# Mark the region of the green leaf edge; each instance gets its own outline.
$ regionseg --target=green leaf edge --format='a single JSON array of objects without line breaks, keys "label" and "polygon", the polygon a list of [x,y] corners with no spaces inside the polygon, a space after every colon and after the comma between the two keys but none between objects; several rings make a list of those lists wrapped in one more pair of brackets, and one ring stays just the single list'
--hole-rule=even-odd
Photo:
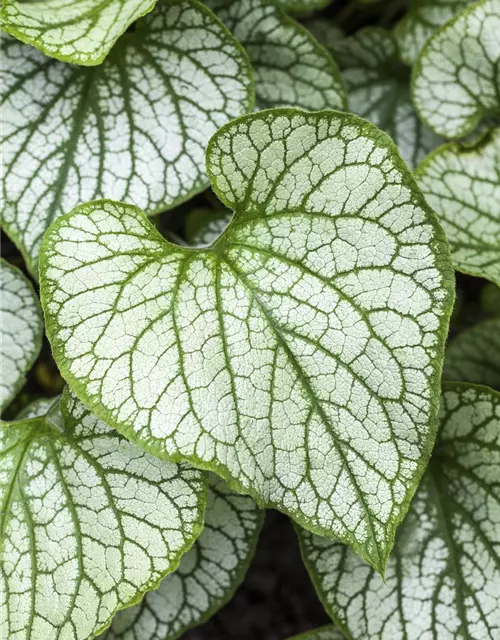
[{"label": "green leaf edge", "polygon": [[[489,143],[494,132],[497,131],[500,133],[500,127],[495,127],[483,132],[470,143],[466,141],[453,141],[445,142],[429,153],[413,172],[417,182],[426,169],[429,164],[433,161],[435,157],[447,152],[451,152],[457,155],[463,155],[477,153],[481,152],[481,148]],[[464,268],[456,264],[453,258],[453,253],[451,253],[452,262],[455,270],[463,274],[485,279],[487,281],[500,286],[500,280],[492,280],[482,269]],[[436,213],[437,219],[440,215]]]},{"label": "green leaf edge", "polygon": [[[172,568],[163,574],[156,580],[149,582],[147,587],[126,603],[116,609],[108,622],[94,632],[93,638],[96,638],[110,627],[114,617],[118,612],[140,603],[146,594],[157,589],[164,578],[168,575],[176,571],[184,554],[188,552],[201,534],[204,528],[208,489],[208,476],[204,474],[203,490],[198,494],[200,515],[193,527],[193,534],[191,538],[178,552],[172,562]],[[47,424],[46,417],[58,406],[64,421],[69,415],[67,408],[69,390],[66,386],[45,415],[23,420],[8,422],[0,421],[0,429],[24,429],[39,425],[37,435],[45,431],[49,433],[53,431],[59,436],[63,435],[55,426]],[[3,534],[0,538],[0,558],[3,552],[3,543],[4,538]],[[10,493],[6,501],[10,503]],[[3,508],[1,512],[8,514]]]},{"label": "green leaf edge", "polygon": [[[211,17],[227,38],[231,40],[234,46],[240,54],[246,70],[248,79],[247,102],[244,109],[250,114],[255,107],[256,97],[256,92],[255,77],[252,65],[249,57],[245,49],[227,28],[209,8],[199,0],[188,0],[195,8]],[[30,273],[37,282],[39,281],[39,269],[41,253],[39,255],[38,264],[25,249],[21,238],[0,215],[0,226],[16,247],[21,254]],[[210,182],[208,178],[203,184],[190,190],[183,195],[176,198],[167,205],[160,205],[155,209],[146,214],[147,217],[155,216],[175,208],[203,192],[210,187]],[[91,202],[106,201],[105,197]],[[174,4],[178,4],[183,0],[174,0]],[[56,222],[57,218],[52,222]]]},{"label": "green leaf edge", "polygon": [[[368,130],[371,139],[388,149],[396,167],[403,171],[403,183],[410,187],[419,201],[419,205],[427,215],[429,223],[436,233],[433,248],[439,248],[438,266],[442,274],[446,294],[443,306],[448,312],[441,316],[437,334],[441,339],[441,346],[437,350],[435,369],[430,378],[430,386],[435,390],[430,396],[429,441],[418,464],[413,485],[409,487],[407,495],[401,504],[401,519],[388,525],[389,541],[385,554],[382,558],[377,547],[378,562],[372,564],[359,545],[351,545],[354,551],[373,566],[376,571],[384,576],[386,564],[394,545],[396,530],[406,515],[412,499],[428,464],[437,434],[439,419],[440,384],[444,359],[446,339],[455,298],[455,281],[448,242],[435,214],[427,204],[415,180],[390,136],[366,120],[353,114],[334,110],[309,112],[293,108],[286,107],[259,111],[236,118],[219,129],[209,142],[206,150],[207,172],[212,184],[212,189],[224,205],[237,213],[213,183],[208,160],[218,137],[225,134],[227,130],[241,123],[270,115],[290,117],[303,115],[318,119],[334,116],[354,122],[364,130]],[[237,493],[251,496],[261,509],[277,509],[311,532],[334,540],[332,533],[325,528],[308,524],[301,515],[271,502],[264,502],[255,491],[250,491],[228,473],[218,462],[207,463],[194,456],[183,456],[175,453],[168,457],[156,446],[143,443],[133,430],[122,426],[86,394],[85,385],[72,375],[63,355],[53,344],[56,338],[53,324],[48,314],[49,298],[48,285],[43,274],[52,233],[46,231],[40,249],[41,286],[40,290],[46,325],[46,331],[54,358],[64,379],[78,398],[97,416],[144,450],[160,458],[176,462],[187,462],[199,469],[216,473]],[[48,229],[55,230],[64,222],[90,204],[115,204],[111,200],[101,199],[77,207],[70,212],[56,219]],[[186,247],[182,249],[190,252],[216,250],[218,244],[223,243],[233,225],[234,215],[228,226],[212,246],[204,249]],[[164,238],[150,222],[152,236],[172,247],[180,248]],[[124,206],[134,209],[147,220],[146,214],[136,206],[120,203]]]},{"label": "green leaf edge", "polygon": [[43,317],[41,305],[37,294],[33,285],[20,269],[12,264],[2,257],[0,257],[0,263],[2,267],[10,270],[22,279],[32,294],[35,307],[38,319],[38,325],[36,333],[34,337],[35,347],[32,353],[28,359],[28,363],[24,368],[13,388],[12,393],[6,397],[0,409],[3,410],[9,405],[25,384],[26,380],[25,375],[31,368],[40,354],[43,340]]},{"label": "green leaf edge", "polygon": [[[440,36],[443,31],[460,19],[474,12],[476,8],[485,4],[489,0],[480,0],[464,9],[438,28],[426,42],[416,59],[412,69],[410,88],[413,106],[417,114],[421,121],[440,137],[443,137],[443,133],[436,130],[422,113],[416,98],[416,86],[417,76],[421,74],[423,61],[428,54],[431,45],[435,38]],[[468,118],[467,120],[456,133],[453,139],[459,138],[465,136],[473,131],[479,124],[483,118],[496,113],[488,110],[477,104],[476,113]]]},{"label": "green leaf edge", "polygon": [[77,60],[71,55],[56,55],[52,52],[48,51],[41,41],[39,37],[31,37],[24,32],[24,30],[10,25],[6,20],[5,11],[8,6],[19,4],[14,0],[3,0],[3,4],[0,10],[0,29],[24,43],[32,46],[36,48],[47,56],[63,62],[67,62],[75,64],[79,66],[96,66],[102,63],[118,40],[132,23],[150,13],[156,6],[158,0],[149,0],[149,4],[145,6],[140,14],[134,19],[129,21],[125,27],[124,31],[113,40],[108,48],[97,58],[83,62]]},{"label": "green leaf edge", "polygon": [[[300,528],[294,522],[293,524],[298,540],[300,553],[302,560],[318,598],[327,614],[338,628],[345,636],[347,640],[355,640],[347,627],[337,616],[334,611],[329,609],[325,601],[322,596],[323,591],[320,587],[319,581],[319,577],[316,573],[312,564],[307,562],[306,555],[306,551],[303,539],[300,533]],[[442,391],[449,391],[458,390],[459,394],[471,388],[480,393],[488,393],[496,397],[500,405],[500,392],[497,391],[485,385],[458,381],[443,381],[442,386]],[[289,640],[301,640],[300,636],[297,638],[292,638]]]}]

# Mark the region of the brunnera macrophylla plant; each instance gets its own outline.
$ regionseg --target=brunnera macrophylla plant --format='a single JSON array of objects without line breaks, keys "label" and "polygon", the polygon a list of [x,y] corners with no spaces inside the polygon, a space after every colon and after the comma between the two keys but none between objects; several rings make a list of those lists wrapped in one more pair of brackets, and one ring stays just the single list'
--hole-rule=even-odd
[{"label": "brunnera macrophylla plant", "polygon": [[[210,617],[234,595],[252,560],[267,507],[279,509],[295,523],[306,568],[333,624],[295,636],[292,640],[466,640],[494,640],[500,636],[500,212],[500,0],[412,0],[403,16],[396,3],[354,3],[343,8],[324,0],[105,0],[4,1],[2,7],[2,227],[25,259],[0,260],[1,366],[0,484],[0,637],[18,640],[173,640]],[[37,358],[53,359],[67,385],[59,397],[40,393]],[[461,296],[453,313],[456,269]],[[467,291],[482,288],[482,301]]]}]

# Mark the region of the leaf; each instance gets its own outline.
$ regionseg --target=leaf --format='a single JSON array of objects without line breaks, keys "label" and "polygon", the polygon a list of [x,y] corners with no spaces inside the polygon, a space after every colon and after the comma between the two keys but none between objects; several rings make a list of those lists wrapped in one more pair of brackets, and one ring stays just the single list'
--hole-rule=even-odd
[{"label": "leaf", "polygon": [[55,222],[44,238],[41,263],[43,303],[54,356],[67,382],[98,415],[158,456],[189,462],[220,474],[237,491],[250,494],[261,506],[276,507],[313,531],[342,539],[380,570],[392,546],[394,532],[426,464],[435,435],[442,351],[453,300],[452,269],[442,233],[391,141],[373,126],[351,114],[280,109],[245,116],[221,129],[208,145],[207,164],[214,190],[225,205],[236,210],[230,226],[214,246],[200,251],[167,243],[137,208],[107,201],[87,204]]},{"label": "leaf", "polygon": [[500,284],[500,127],[483,137],[473,146],[464,146],[452,143],[442,146],[424,160],[415,173],[416,178],[429,204],[437,214],[449,241],[455,268],[462,272],[485,278]]},{"label": "leaf", "polygon": [[403,158],[412,169],[433,149],[440,143],[440,139],[419,121],[411,103],[409,83],[410,73],[399,60],[398,48],[394,37],[387,31],[374,26],[360,30],[356,35],[336,41],[334,46],[335,56],[341,68],[348,90],[349,109],[371,121],[388,133],[395,141]]},{"label": "leaf", "polygon": [[0,325],[1,329],[0,352],[0,369],[1,373],[0,392],[0,409],[5,408],[25,383],[25,374],[34,363],[40,351],[42,342],[43,325],[40,306],[33,288],[21,271],[4,260],[0,258]]},{"label": "leaf", "polygon": [[137,23],[135,31],[123,36],[102,65],[94,68],[83,68],[48,59],[39,52],[4,35],[2,75],[4,83],[3,120],[3,196],[6,204],[2,225],[25,256],[32,273],[36,274],[40,240],[51,221],[80,203],[104,196],[135,203],[151,214],[172,207],[204,189],[208,183],[204,168],[205,147],[210,137],[225,122],[251,109],[253,89],[249,64],[239,44],[203,5],[194,0],[160,0],[156,9]]},{"label": "leaf", "polygon": [[364,640],[387,638],[394,640],[445,639],[483,640],[497,638],[500,632],[500,526],[500,394],[484,387],[452,383],[444,386],[441,411],[442,424],[439,438],[426,474],[411,505],[409,514],[398,532],[395,548],[387,566],[385,581],[344,546],[312,535],[304,530],[299,533],[303,556],[321,600],[330,614],[349,639]]},{"label": "leaf", "polygon": [[185,233],[188,244],[195,247],[208,247],[216,241],[228,226],[233,214],[229,211],[221,207],[221,209],[217,211],[202,208],[194,209],[186,215],[185,222]]},{"label": "leaf", "polygon": [[313,110],[332,108],[344,109],[346,105],[346,93],[341,75],[335,63],[330,55],[305,28],[287,16],[267,0],[209,0],[207,3],[210,7],[246,49],[255,73],[256,97],[257,105],[261,108],[277,106],[290,106]]},{"label": "leaf", "polygon": [[470,4],[472,0],[411,0],[408,11],[399,21],[394,28],[393,32],[399,46],[402,60],[409,65],[413,65],[426,42],[438,28],[448,21]]},{"label": "leaf", "polygon": [[2,597],[2,637],[41,640],[58,637],[70,640],[86,640],[105,629],[118,609],[135,604],[147,590],[154,589],[162,578],[177,567],[180,557],[192,544],[201,531],[206,489],[204,475],[189,467],[161,461],[144,452],[93,416],[79,401],[64,391],[60,408],[57,401],[45,416],[2,424],[0,431],[0,494],[1,518],[0,593]]},{"label": "leaf", "polygon": [[461,137],[471,132],[484,117],[500,113],[499,85],[500,51],[500,8],[498,0],[483,0],[466,9],[438,30],[429,40],[417,59],[413,72],[413,100],[417,111],[424,122],[439,135],[449,138]]},{"label": "leaf", "polygon": [[462,332],[451,341],[447,348],[443,372],[443,377],[448,380],[455,380],[487,385],[500,391],[500,317],[479,323],[471,328]]},{"label": "leaf", "polygon": [[192,548],[183,558],[177,570],[162,581],[158,590],[147,595],[139,606],[127,609],[117,615],[108,631],[102,639],[111,640],[172,640],[179,637],[187,630],[205,621],[230,599],[244,577],[254,553],[263,520],[263,514],[251,499],[234,493],[219,479],[213,476],[210,483],[204,530]]},{"label": "leaf", "polygon": [[333,0],[272,0],[272,3],[286,11],[302,13],[321,9],[327,6]]},{"label": "leaf", "polygon": [[312,630],[295,636],[288,640],[342,640],[345,636],[333,625],[329,625],[324,627]]},{"label": "leaf", "polygon": [[98,65],[102,62],[117,40],[133,22],[153,9],[157,0],[88,0],[84,3],[79,0],[32,0],[28,2],[19,0],[3,0],[0,16],[2,29],[20,40],[37,48],[47,55],[66,62],[71,62],[82,65]]},{"label": "leaf", "polygon": [[496,317],[500,316],[500,288],[492,283],[486,283],[481,291],[480,301],[481,309],[486,317]]}]

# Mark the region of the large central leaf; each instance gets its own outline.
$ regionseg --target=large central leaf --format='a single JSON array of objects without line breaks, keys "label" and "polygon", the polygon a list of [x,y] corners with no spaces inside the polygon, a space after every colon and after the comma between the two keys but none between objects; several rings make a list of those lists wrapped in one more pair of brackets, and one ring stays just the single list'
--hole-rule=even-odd
[{"label": "large central leaf", "polygon": [[217,195],[236,212],[228,230],[208,249],[181,248],[165,241],[137,208],[107,201],[91,203],[56,221],[44,240],[41,263],[42,295],[54,355],[71,388],[103,418],[156,454],[214,470],[239,490],[252,494],[259,503],[283,510],[309,529],[346,541],[379,570],[384,566],[395,532],[426,463],[435,435],[443,345],[453,296],[452,268],[442,233],[390,139],[372,125],[352,115],[335,112],[307,113],[284,108],[246,116],[222,128],[209,144],[207,168]]},{"label": "large central leaf", "polygon": [[40,239],[52,220],[79,204],[98,197],[109,197],[130,202],[152,213],[171,207],[206,187],[208,182],[204,169],[204,152],[209,139],[221,125],[252,108],[253,95],[250,66],[241,47],[209,10],[195,0],[161,0],[155,10],[137,22],[135,31],[122,36],[102,65],[89,69],[48,59],[39,51],[3,35],[2,100],[3,199],[5,203],[2,224],[25,256],[32,272],[36,273]]}]

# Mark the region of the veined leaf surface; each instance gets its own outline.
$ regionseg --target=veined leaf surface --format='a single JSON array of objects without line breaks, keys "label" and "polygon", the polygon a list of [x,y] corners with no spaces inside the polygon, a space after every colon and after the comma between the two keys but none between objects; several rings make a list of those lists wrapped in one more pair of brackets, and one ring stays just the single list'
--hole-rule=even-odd
[{"label": "veined leaf surface", "polygon": [[126,30],[130,24],[153,9],[157,0],[30,0],[3,0],[0,16],[2,29],[24,42],[36,47],[47,55],[63,61],[84,65],[96,65],[102,62],[116,41]]},{"label": "veined leaf surface", "polygon": [[30,283],[21,271],[4,260],[0,258],[0,369],[1,373],[0,392],[0,410],[9,403],[24,384],[26,373],[38,356],[42,342],[43,324],[41,311],[37,296]]},{"label": "veined leaf surface", "polygon": [[231,597],[243,578],[253,556],[263,520],[263,512],[259,510],[252,499],[232,492],[222,480],[212,475],[209,488],[204,530],[190,551],[183,557],[178,569],[163,580],[157,590],[148,594],[137,607],[130,608],[118,613],[102,640],[174,640],[188,629],[200,624],[211,616]]},{"label": "veined leaf surface", "polygon": [[401,154],[410,167],[414,168],[433,149],[442,141],[433,132],[420,122],[411,103],[410,90],[410,71],[400,62],[397,44],[391,33],[379,28],[371,27],[360,30],[355,36],[337,40],[333,48],[348,89],[348,101],[350,110],[371,121],[389,134],[395,141]]},{"label": "veined leaf surface", "polygon": [[500,285],[500,127],[483,136],[475,146],[464,146],[452,143],[442,146],[433,153],[418,167],[415,176],[429,204],[437,214],[449,241],[453,260],[456,268],[460,271],[488,279]]},{"label": "veined leaf surface", "polygon": [[409,65],[413,65],[424,45],[437,29],[470,4],[472,0],[411,0],[408,11],[397,24],[394,29],[394,34],[398,43],[402,60]]},{"label": "veined leaf surface", "polygon": [[245,48],[250,58],[255,73],[256,99],[258,107],[289,106],[312,110],[331,108],[342,109],[346,107],[346,93],[342,78],[335,62],[325,48],[302,26],[287,16],[268,0],[209,0],[207,3],[210,7]]},{"label": "veined leaf surface", "polygon": [[107,627],[116,611],[137,602],[146,591],[154,589],[163,577],[176,568],[182,554],[188,550],[202,529],[206,486],[205,475],[192,468],[159,460],[143,451],[94,416],[66,389],[61,400],[56,402],[45,416],[2,424],[0,428],[0,501],[1,509],[0,584],[1,638],[40,640],[58,637],[74,640],[88,640]]},{"label": "veined leaf surface", "polygon": [[456,336],[447,347],[443,372],[443,377],[448,380],[463,381],[489,386],[500,391],[500,318],[493,318],[479,323],[471,328],[464,331]]},{"label": "veined leaf surface", "polygon": [[446,382],[442,397],[440,434],[427,471],[411,504],[410,510],[398,533],[395,547],[387,566],[385,581],[345,547],[303,531],[299,532],[303,556],[319,595],[328,612],[350,640],[372,640],[383,638],[394,640],[418,640],[422,638],[437,640],[494,640],[500,632],[500,394],[486,387]]},{"label": "veined leaf surface", "polygon": [[346,637],[333,625],[329,625],[324,627],[316,629],[300,634],[288,640],[342,640]]},{"label": "veined leaf surface", "polygon": [[208,182],[204,168],[205,148],[211,135],[227,121],[252,109],[253,89],[249,64],[241,47],[209,10],[195,0],[160,0],[155,10],[136,23],[136,30],[123,36],[101,66],[85,68],[48,59],[39,51],[3,35],[3,196],[5,204],[2,224],[25,256],[31,271],[36,274],[40,239],[52,220],[83,202],[103,196],[134,203],[151,214],[171,207],[205,188]]},{"label": "veined leaf surface", "polygon": [[43,240],[42,295],[54,356],[70,385],[98,415],[155,454],[215,471],[241,492],[248,493],[261,505],[279,508],[311,530],[343,540],[381,571],[392,546],[394,533],[425,466],[435,437],[443,347],[453,298],[452,268],[443,234],[390,139],[372,125],[351,114],[276,109],[240,118],[220,130],[208,145],[207,168],[216,194],[235,214],[227,230],[212,247],[202,250],[183,248],[166,242],[137,208],[107,201],[87,204],[57,221]]},{"label": "veined leaf surface", "polygon": [[442,137],[453,138],[465,136],[477,126],[483,117],[500,113],[500,0],[484,0],[467,8],[442,27],[430,38],[417,59],[413,73],[413,100],[416,108],[424,122]]}]

